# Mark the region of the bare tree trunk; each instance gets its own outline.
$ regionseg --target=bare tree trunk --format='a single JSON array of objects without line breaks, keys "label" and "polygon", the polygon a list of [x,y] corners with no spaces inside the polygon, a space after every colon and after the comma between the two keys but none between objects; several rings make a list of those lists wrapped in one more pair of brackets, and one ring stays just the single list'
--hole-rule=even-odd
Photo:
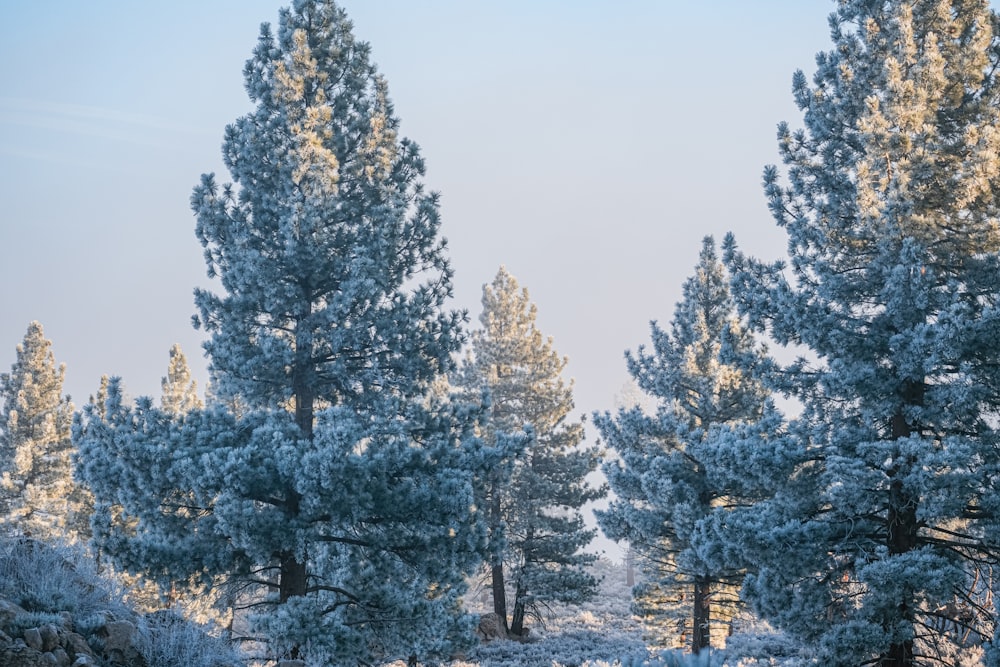
[{"label": "bare tree trunk", "polygon": [[[887,546],[890,555],[898,555],[907,553],[918,546],[918,538],[917,499],[907,492],[901,480],[896,478],[897,470],[889,473],[890,480],[887,520]],[[892,643],[879,662],[880,667],[914,667],[915,661],[912,639]],[[891,436],[894,440],[910,436],[913,431],[901,409],[891,418]],[[921,405],[923,397],[923,383],[908,381],[903,393],[905,402],[911,405]],[[912,622],[914,610],[906,600],[900,600],[898,610],[900,618]],[[897,467],[900,473],[899,467],[908,465],[908,461],[900,461]]]},{"label": "bare tree trunk", "polygon": [[505,635],[509,632],[507,621],[507,610],[503,567],[502,562],[493,565],[491,569],[492,579],[492,588],[494,612],[502,625]]},{"label": "bare tree trunk", "polygon": [[491,580],[494,612],[497,616],[505,635],[509,633],[509,628],[507,620],[507,607],[502,555],[496,547],[502,524],[502,510],[499,483],[495,478],[491,483],[490,491],[491,495],[490,502],[490,536],[494,562],[491,567]]},{"label": "bare tree trunk", "polygon": [[[282,551],[280,555],[279,601],[283,603],[292,597],[305,595],[307,588],[307,576],[306,561],[302,560],[292,551]],[[295,403],[295,419],[303,438],[311,440],[313,436],[314,399],[312,389],[300,374],[293,381],[293,395]],[[294,518],[299,513],[300,497],[295,491],[290,491],[284,506],[285,513]]]},{"label": "bare tree trunk", "polygon": [[527,592],[524,589],[520,580],[516,586],[515,599],[510,628],[510,634],[514,636],[523,636],[525,631],[524,628],[524,620],[526,612],[526,605],[525,601]]},{"label": "bare tree trunk", "polygon": [[635,558],[632,546],[630,543],[626,553],[626,583],[630,590],[635,587]]},{"label": "bare tree trunk", "polygon": [[702,649],[710,647],[710,639],[710,581],[706,576],[695,576],[693,590],[693,608],[692,613],[693,629],[691,651],[695,654],[699,654]]}]

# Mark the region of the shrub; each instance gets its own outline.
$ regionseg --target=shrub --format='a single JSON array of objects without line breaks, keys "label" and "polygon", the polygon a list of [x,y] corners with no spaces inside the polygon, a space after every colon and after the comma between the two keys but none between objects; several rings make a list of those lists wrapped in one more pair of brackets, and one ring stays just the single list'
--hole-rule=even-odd
[{"label": "shrub", "polygon": [[98,574],[95,562],[81,546],[50,544],[24,538],[0,540],[0,595],[30,612],[56,613],[65,611],[78,615],[87,615],[106,610],[125,613],[120,586]]},{"label": "shrub", "polygon": [[228,667],[243,664],[241,656],[229,643],[222,639],[211,635],[202,627],[190,622],[171,612],[157,612],[146,617],[145,622],[141,624],[138,643],[138,649],[145,659],[148,667]]}]

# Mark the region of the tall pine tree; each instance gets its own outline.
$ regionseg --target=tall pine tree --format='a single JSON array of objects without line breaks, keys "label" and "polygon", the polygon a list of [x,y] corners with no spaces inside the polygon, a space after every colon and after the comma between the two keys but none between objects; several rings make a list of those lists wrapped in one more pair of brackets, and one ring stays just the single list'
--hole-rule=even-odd
[{"label": "tall pine tree", "polygon": [[74,409],[69,397],[62,394],[66,366],[56,364],[49,340],[45,339],[42,324],[32,321],[21,344],[17,346],[17,356],[10,372],[0,375],[0,396],[4,404],[0,418],[0,520],[7,531],[43,539],[87,539],[89,518],[86,491],[75,484],[72,475],[73,446],[70,431]]},{"label": "tall pine tree", "polygon": [[640,389],[656,402],[655,415],[634,406],[620,409],[617,414],[596,414],[594,421],[606,443],[620,455],[603,466],[616,499],[597,518],[608,537],[629,541],[630,548],[642,556],[650,580],[637,591],[636,606],[656,624],[666,621],[668,605],[688,617],[680,625],[694,654],[709,646],[715,624],[717,637],[727,635],[740,572],[710,566],[700,560],[692,547],[698,521],[718,507],[737,502],[738,489],[712,473],[718,427],[754,422],[763,415],[768,397],[761,384],[724,359],[723,352],[744,360],[764,360],[764,350],[737,319],[724,268],[717,256],[713,238],[704,239],[695,274],[686,281],[669,332],[652,323],[652,351],[641,346],[636,354],[626,353],[628,369]]},{"label": "tall pine tree", "polygon": [[[605,489],[588,485],[585,477],[596,469],[600,455],[597,447],[583,447],[583,423],[569,419],[573,405],[572,386],[561,378],[568,359],[557,354],[551,338],[545,338],[535,325],[537,311],[527,292],[503,266],[491,284],[483,286],[481,328],[473,332],[469,354],[455,383],[473,394],[487,388],[491,398],[486,440],[495,441],[499,434],[517,434],[527,426],[534,438],[508,467],[498,466],[484,479],[481,491],[488,508],[492,540],[491,584],[495,611],[512,635],[523,635],[526,617],[539,612],[542,605],[554,601],[573,603],[585,601],[596,593],[597,582],[584,568],[597,557],[580,551],[591,541],[596,531],[586,528],[580,510],[585,503],[605,496]],[[513,589],[513,604],[508,616],[507,587]]]},{"label": "tall pine tree", "polygon": [[787,233],[790,263],[767,264],[743,256],[730,241],[726,258],[734,277],[734,295],[753,326],[782,343],[805,349],[804,357],[770,374],[772,385],[802,402],[802,414],[787,426],[734,438],[732,460],[764,460],[772,497],[705,530],[723,542],[719,551],[753,567],[745,593],[762,614],[819,648],[823,664],[892,666],[955,664],[993,634],[995,621],[988,606],[989,571],[998,555],[996,533],[988,528],[997,469],[998,350],[997,273],[1000,268],[1000,113],[996,73],[1000,58],[995,17],[985,0],[842,0],[831,21],[834,49],[819,55],[811,87],[800,71],[794,78],[795,99],[804,114],[804,130],[779,129],[779,149],[788,171],[784,182],[774,166],[765,170],[765,187],[773,216]]},{"label": "tall pine tree", "polygon": [[[298,0],[281,12],[276,35],[266,23],[243,73],[254,110],[226,128],[223,155],[235,184],[220,185],[206,174],[190,198],[210,276],[219,278],[224,294],[197,290],[198,324],[211,334],[206,347],[218,402],[178,417],[154,408],[148,398],[126,406],[117,381],[109,383],[105,419],[80,418],[76,432],[87,477],[99,498],[99,540],[123,565],[178,582],[200,572],[206,582],[219,573],[268,593],[256,600],[255,628],[276,656],[300,656],[317,665],[427,655],[448,651],[454,637],[472,635],[456,618],[465,575],[480,562],[486,535],[476,509],[472,479],[486,463],[473,432],[479,408],[434,399],[429,388],[460,347],[463,313],[444,309],[453,276],[439,235],[438,197],[422,188],[423,162],[416,144],[401,138],[385,84],[370,61],[368,45],[355,39],[345,13],[329,0]],[[239,404],[238,416],[225,407]]]}]

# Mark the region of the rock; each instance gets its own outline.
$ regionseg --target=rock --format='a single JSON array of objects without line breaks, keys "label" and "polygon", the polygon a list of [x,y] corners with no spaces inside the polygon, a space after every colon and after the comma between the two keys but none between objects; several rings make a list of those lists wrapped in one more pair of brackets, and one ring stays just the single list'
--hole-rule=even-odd
[{"label": "rock", "polygon": [[14,644],[6,647],[0,647],[0,665],[7,667],[51,667],[51,663],[46,660],[43,653],[25,645]]},{"label": "rock", "polygon": [[59,667],[70,667],[72,661],[71,660],[69,655],[64,649],[60,647],[56,647],[51,653],[56,659]]},{"label": "rock", "polygon": [[42,660],[46,667],[59,667],[58,659],[52,652],[46,652],[42,654]]},{"label": "rock", "polygon": [[136,627],[131,623],[127,621],[114,621],[106,624],[98,631],[99,635],[103,635],[102,638],[104,642],[105,651],[109,653],[114,650],[118,650],[123,651],[127,648],[131,647],[136,633]]},{"label": "rock", "polygon": [[46,624],[38,628],[42,645],[41,651],[46,652],[50,652],[60,645],[58,628],[52,624]]},{"label": "rock", "polygon": [[305,667],[305,662],[302,660],[282,660],[278,662],[278,667]]},{"label": "rock", "polygon": [[496,613],[488,613],[481,616],[476,632],[481,641],[488,642],[497,639],[506,638],[506,633],[503,624]]},{"label": "rock", "polygon": [[137,632],[136,626],[127,621],[114,621],[106,624],[98,630],[98,637],[103,641],[103,652],[105,660],[111,665],[123,665],[127,667],[145,667],[145,660],[134,644]]},{"label": "rock", "polygon": [[39,652],[43,652],[43,644],[40,632],[38,628],[29,628],[24,630],[22,635],[27,646],[32,649]]},{"label": "rock", "polygon": [[79,655],[73,663],[71,667],[93,667],[95,664],[92,658],[88,656],[84,655]]},{"label": "rock", "polygon": [[11,623],[16,617],[27,613],[27,611],[18,605],[4,598],[0,597],[0,627],[10,627]]},{"label": "rock", "polygon": [[93,657],[93,653],[85,638],[81,635],[74,632],[65,632],[62,637],[62,645],[67,651],[72,658],[77,658],[81,656]]}]

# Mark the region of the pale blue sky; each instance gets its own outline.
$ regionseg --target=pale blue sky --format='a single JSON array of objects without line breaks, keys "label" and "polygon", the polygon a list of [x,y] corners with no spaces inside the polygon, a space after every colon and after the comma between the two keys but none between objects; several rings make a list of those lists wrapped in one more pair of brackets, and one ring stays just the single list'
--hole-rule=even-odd
[{"label": "pale blue sky", "polygon": [[[779,120],[797,121],[789,90],[795,68],[811,72],[814,54],[828,45],[826,17],[834,5],[826,0],[680,2],[464,1],[352,0],[343,3],[387,78],[404,133],[422,146],[428,164],[427,184],[442,193],[443,232],[450,239],[457,306],[467,308],[475,323],[482,286],[504,262],[537,302],[540,327],[569,358],[580,411],[610,408],[626,377],[621,353],[647,340],[649,319],[668,321],[704,234],[734,230],[743,245],[767,257],[781,255],[785,241],[768,216],[759,185],[762,166],[776,160],[774,129]],[[207,282],[187,198],[202,171],[224,172],[219,155],[223,127],[249,109],[240,75],[262,21],[277,21],[278,0],[226,0],[153,3],[53,1],[0,3],[0,202],[0,281],[0,368],[8,368],[29,321],[41,320],[59,360],[67,363],[67,389],[80,405],[104,373],[123,375],[132,394],[158,394],[171,343],[181,342],[199,378],[204,379],[199,333],[191,329],[192,288]]]}]

